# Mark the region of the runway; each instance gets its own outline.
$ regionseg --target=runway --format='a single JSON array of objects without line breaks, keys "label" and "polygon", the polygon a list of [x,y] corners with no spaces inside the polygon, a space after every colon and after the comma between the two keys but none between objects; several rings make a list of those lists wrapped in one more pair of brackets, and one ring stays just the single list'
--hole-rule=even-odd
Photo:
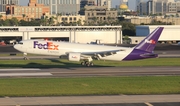
[{"label": "runway", "polygon": [[73,96],[55,97],[17,97],[19,98],[12,97],[0,98],[0,105],[3,106],[10,106],[14,105],[19,106],[39,106],[37,105],[42,106],[180,106],[180,95],[114,95],[111,96]]},{"label": "runway", "polygon": [[68,67],[70,68],[58,68],[40,69],[33,68],[15,69],[0,69],[0,77],[86,77],[103,76],[154,76],[177,75],[175,76],[180,75],[180,67],[92,67],[72,68]]}]

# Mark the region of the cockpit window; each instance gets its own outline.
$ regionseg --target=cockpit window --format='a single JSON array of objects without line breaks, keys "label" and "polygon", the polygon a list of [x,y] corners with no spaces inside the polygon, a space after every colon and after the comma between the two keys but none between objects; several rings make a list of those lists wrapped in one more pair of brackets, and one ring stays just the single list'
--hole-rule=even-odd
[{"label": "cockpit window", "polygon": [[19,44],[23,45],[23,42],[19,42]]}]

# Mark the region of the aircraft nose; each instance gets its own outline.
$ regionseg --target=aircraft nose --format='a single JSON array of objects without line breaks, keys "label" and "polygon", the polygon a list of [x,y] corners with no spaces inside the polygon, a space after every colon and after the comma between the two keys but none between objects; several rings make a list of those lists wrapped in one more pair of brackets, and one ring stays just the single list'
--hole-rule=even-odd
[{"label": "aircraft nose", "polygon": [[18,44],[15,44],[14,47],[17,51],[18,49]]}]

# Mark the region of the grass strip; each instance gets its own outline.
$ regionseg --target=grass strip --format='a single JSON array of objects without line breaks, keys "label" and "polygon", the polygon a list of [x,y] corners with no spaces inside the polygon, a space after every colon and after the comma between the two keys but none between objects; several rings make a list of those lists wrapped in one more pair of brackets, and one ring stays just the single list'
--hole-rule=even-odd
[{"label": "grass strip", "polygon": [[[40,59],[38,60],[0,60],[0,68],[33,68],[53,68],[70,67],[83,67],[80,64],[80,62],[71,62],[65,59]],[[136,66],[142,66],[140,67],[147,66],[180,66],[180,58],[155,58],[153,59],[138,60],[134,61],[123,61],[119,62],[115,61],[111,61],[95,60],[93,61],[96,67],[100,67],[104,66],[108,67],[119,66],[123,67]]]},{"label": "grass strip", "polygon": [[78,78],[15,78],[9,79],[1,78],[0,81],[0,95],[1,97],[8,96],[12,97],[31,96],[51,96],[80,95],[110,95],[129,94],[133,95],[140,94],[179,94],[180,92],[180,77],[178,76],[147,76],[143,77],[100,77]]}]

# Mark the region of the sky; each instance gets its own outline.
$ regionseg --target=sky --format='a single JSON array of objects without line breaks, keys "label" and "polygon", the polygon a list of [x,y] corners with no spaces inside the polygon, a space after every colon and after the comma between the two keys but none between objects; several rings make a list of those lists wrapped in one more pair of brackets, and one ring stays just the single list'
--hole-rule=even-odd
[{"label": "sky", "polygon": [[[137,0],[129,0],[129,4],[128,2],[129,8],[131,10],[135,10],[135,1]],[[120,4],[120,0],[112,0],[112,7],[116,7],[115,6]],[[24,6],[28,4],[29,0],[20,0],[20,5],[23,5]]]}]

